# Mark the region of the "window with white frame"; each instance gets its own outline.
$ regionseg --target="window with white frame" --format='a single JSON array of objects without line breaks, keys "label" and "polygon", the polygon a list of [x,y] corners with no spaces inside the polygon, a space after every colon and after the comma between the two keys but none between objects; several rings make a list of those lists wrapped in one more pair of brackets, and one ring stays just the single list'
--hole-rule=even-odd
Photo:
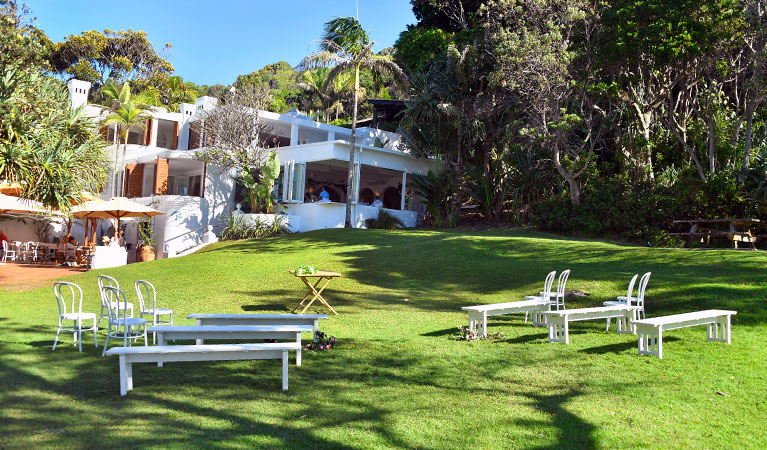
[{"label": "window with white frame", "polygon": [[304,199],[305,181],[306,166],[305,163],[298,163],[294,161],[287,161],[282,169],[282,201],[286,203],[303,203]]}]

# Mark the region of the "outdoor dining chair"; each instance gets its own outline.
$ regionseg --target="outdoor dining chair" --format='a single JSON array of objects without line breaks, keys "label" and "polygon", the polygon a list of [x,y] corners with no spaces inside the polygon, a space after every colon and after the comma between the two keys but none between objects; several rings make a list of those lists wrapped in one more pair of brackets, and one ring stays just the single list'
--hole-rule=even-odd
[{"label": "outdoor dining chair", "polygon": [[[606,306],[620,306],[624,305],[631,306],[635,300],[636,304],[639,308],[637,315],[641,315],[641,318],[645,318],[644,298],[647,285],[651,276],[651,272],[646,272],[640,279],[637,289],[637,297],[632,297],[634,287],[638,274],[634,275],[631,279],[626,297],[620,296],[614,301],[607,301],[603,303]],[[607,319],[606,330],[609,331],[610,323],[610,319]]]},{"label": "outdoor dining chair", "polygon": [[[156,290],[152,283],[144,280],[136,280],[134,283],[139,302],[140,314],[140,318],[145,315],[152,316],[151,324],[154,326],[161,325],[173,325],[173,310],[166,308],[157,308]],[[160,316],[169,316],[171,320],[160,320]],[[156,331],[153,335],[153,344],[156,344]]]},{"label": "outdoor dining chair", "polygon": [[[105,287],[114,287],[119,289],[119,284],[117,280],[109,276],[105,275],[99,275],[97,279],[98,284],[99,288],[99,292],[101,297],[102,304],[99,316],[99,325],[101,320],[105,315],[106,309],[104,300],[105,296]],[[133,303],[126,302],[124,306],[128,308],[131,313],[129,317],[133,317]],[[116,303],[111,306],[116,309],[121,307],[119,304]]]},{"label": "outdoor dining chair", "polygon": [[108,322],[107,337],[102,354],[103,357],[106,352],[110,338],[123,339],[123,347],[128,347],[136,340],[143,337],[145,346],[148,346],[147,331],[147,319],[130,317],[126,314],[128,309],[125,293],[119,288],[112,286],[104,286],[103,290],[102,305],[108,312]]},{"label": "outdoor dining chair", "polygon": [[19,255],[19,259],[23,262],[33,262],[37,261],[37,243],[33,241],[28,241],[30,242],[23,243],[22,248]]},{"label": "outdoor dining chair", "polygon": [[[524,300],[537,300],[550,301],[552,293],[551,288],[553,284],[553,281],[556,275],[556,271],[551,271],[546,277],[544,283],[544,288],[538,296],[526,296]],[[525,323],[528,319],[529,312],[525,312]]]},{"label": "outdoor dining chair", "polygon": [[559,311],[560,309],[565,310],[565,304],[566,284],[568,280],[571,270],[567,269],[567,270],[561,272],[559,276],[557,286],[557,290],[555,296],[556,306],[556,310]]},{"label": "outdoor dining chair", "polygon": [[9,257],[12,262],[16,260],[16,251],[14,250],[10,250],[8,241],[2,240],[3,254],[2,261],[3,263],[7,262],[7,261]]},{"label": "outdoor dining chair", "polygon": [[[59,310],[58,327],[52,350],[55,350],[59,337],[60,331],[71,332],[74,334],[74,343],[79,345],[79,351],[82,352],[82,331],[89,331],[94,333],[94,345],[98,348],[97,339],[98,324],[95,313],[82,312],[83,297],[81,288],[76,284],[68,282],[56,282],[53,287]],[[84,321],[92,321],[91,326],[87,327],[82,326]],[[65,323],[72,320],[73,325],[68,327]],[[76,308],[75,306],[79,295],[79,301]],[[67,306],[68,302],[71,306],[68,310]]]}]

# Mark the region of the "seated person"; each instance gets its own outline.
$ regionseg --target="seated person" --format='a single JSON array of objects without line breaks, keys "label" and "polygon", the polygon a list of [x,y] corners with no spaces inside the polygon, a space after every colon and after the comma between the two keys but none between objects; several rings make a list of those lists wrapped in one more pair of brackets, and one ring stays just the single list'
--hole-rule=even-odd
[{"label": "seated person", "polygon": [[[2,241],[10,242],[7,237],[4,233],[2,229],[0,229],[0,246],[2,245]],[[1,246],[0,249],[1,250],[2,250]]]},{"label": "seated person", "polygon": [[78,256],[77,243],[74,237],[70,237],[69,241],[67,242],[65,247],[66,251],[65,256],[66,254],[66,260],[77,260]]},{"label": "seated person", "polygon": [[375,199],[371,205],[371,206],[380,208],[383,207],[383,203],[380,199],[378,195],[377,196],[376,194]]},{"label": "seated person", "polygon": [[324,186],[322,190],[320,193],[320,201],[325,202],[329,202],[330,200],[330,195]]}]

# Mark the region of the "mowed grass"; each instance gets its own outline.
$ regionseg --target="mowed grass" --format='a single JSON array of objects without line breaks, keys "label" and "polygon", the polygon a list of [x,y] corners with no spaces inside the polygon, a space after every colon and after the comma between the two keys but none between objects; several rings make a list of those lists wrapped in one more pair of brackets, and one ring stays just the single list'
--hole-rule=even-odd
[{"label": "mowed grass", "polygon": [[[161,306],[174,309],[177,324],[188,324],[187,313],[288,312],[304,293],[302,284],[286,272],[305,263],[344,274],[326,290],[326,298],[340,313],[321,322],[321,328],[341,340],[337,349],[321,354],[304,354],[303,367],[290,366],[290,391],[281,392],[279,360],[208,363],[139,364],[134,367],[135,390],[120,398],[116,358],[102,358],[86,334],[82,354],[76,351],[69,334],[52,353],[57,309],[50,287],[24,292],[0,291],[0,448],[206,447],[211,448],[522,448],[764,448],[767,438],[767,253],[744,251],[693,251],[633,247],[603,242],[560,238],[528,231],[419,231],[327,230],[253,241],[217,244],[191,256],[87,273],[67,278],[83,286],[85,311],[99,311],[96,277],[100,272],[116,277],[134,300],[133,279],[150,279],[158,289]],[[470,343],[450,339],[457,326],[468,322],[460,306],[517,300],[539,291],[547,271],[573,269],[568,288],[590,292],[590,296],[569,302],[568,307],[601,306],[602,302],[623,294],[632,274],[653,271],[645,299],[648,317],[713,308],[735,310],[732,345],[706,341],[705,326],[667,332],[664,344],[665,360],[637,355],[637,337],[606,332],[604,320],[572,324],[570,345],[548,343],[546,330],[524,323],[522,315],[492,318],[489,330],[504,332],[504,340]]]}]

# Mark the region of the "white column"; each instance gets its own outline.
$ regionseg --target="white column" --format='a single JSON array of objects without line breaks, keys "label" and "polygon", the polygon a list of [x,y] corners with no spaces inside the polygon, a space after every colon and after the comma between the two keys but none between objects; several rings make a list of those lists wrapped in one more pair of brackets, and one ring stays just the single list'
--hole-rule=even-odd
[{"label": "white column", "polygon": [[401,200],[401,210],[405,211],[406,199],[406,186],[407,172],[403,171],[402,181]]},{"label": "white column", "polygon": [[290,143],[291,146],[298,145],[299,143],[299,126],[295,124],[291,124],[291,128]]},{"label": "white column", "polygon": [[158,146],[157,145],[157,132],[159,128],[158,123],[158,121],[154,119],[150,119],[151,134],[150,145],[154,147]]},{"label": "white column", "polygon": [[335,132],[333,131],[329,131],[328,134],[328,141],[332,141],[335,140]]}]

